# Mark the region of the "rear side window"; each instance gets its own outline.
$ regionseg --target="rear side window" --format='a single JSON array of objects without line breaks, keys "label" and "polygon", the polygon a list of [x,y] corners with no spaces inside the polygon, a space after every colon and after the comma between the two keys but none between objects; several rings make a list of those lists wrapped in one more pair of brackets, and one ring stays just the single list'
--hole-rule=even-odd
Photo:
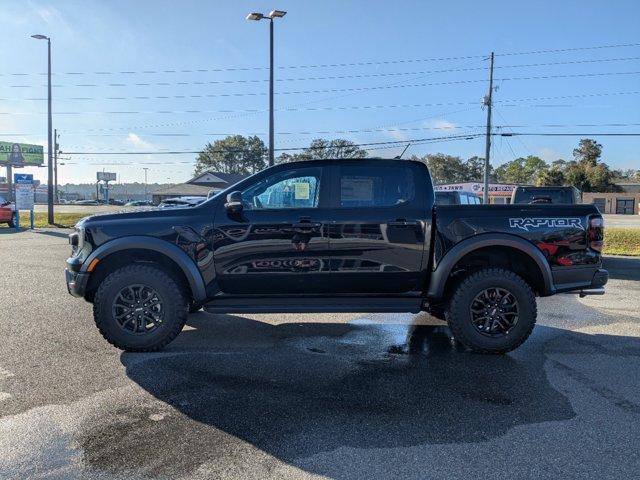
[{"label": "rear side window", "polygon": [[344,165],[339,167],[340,206],[344,208],[363,207],[390,207],[405,204],[413,201],[415,197],[415,182],[413,170],[410,166],[373,165],[369,163],[365,165]]}]

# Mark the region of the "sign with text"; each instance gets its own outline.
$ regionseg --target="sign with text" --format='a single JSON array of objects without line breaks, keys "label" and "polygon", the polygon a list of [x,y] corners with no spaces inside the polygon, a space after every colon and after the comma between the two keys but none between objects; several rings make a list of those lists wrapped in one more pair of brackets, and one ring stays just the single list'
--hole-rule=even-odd
[{"label": "sign with text", "polygon": [[0,165],[8,165],[20,167],[25,166],[42,166],[44,162],[44,151],[43,146],[39,145],[26,144],[15,142],[8,142],[0,141]]},{"label": "sign with text", "polygon": [[33,176],[32,174],[14,174],[15,194],[16,210],[32,210],[34,205],[34,199]]},{"label": "sign with text", "polygon": [[113,172],[97,172],[97,180],[99,181],[103,181],[107,182],[112,181],[116,181],[117,177],[117,174]]},{"label": "sign with text", "polygon": [[[434,185],[434,191],[464,191],[476,193],[482,193],[484,190],[484,186],[482,183],[474,182],[464,182],[466,183]],[[511,196],[513,190],[515,189],[516,185],[506,184],[489,184],[489,194],[492,196]]]}]

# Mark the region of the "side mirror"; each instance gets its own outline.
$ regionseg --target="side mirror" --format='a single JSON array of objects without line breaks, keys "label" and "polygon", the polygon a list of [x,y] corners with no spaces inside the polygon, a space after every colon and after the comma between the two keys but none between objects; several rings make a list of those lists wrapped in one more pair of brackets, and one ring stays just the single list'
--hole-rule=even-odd
[{"label": "side mirror", "polygon": [[242,195],[240,191],[233,191],[227,195],[227,201],[224,205],[227,212],[232,214],[236,214],[242,211],[243,209]]}]

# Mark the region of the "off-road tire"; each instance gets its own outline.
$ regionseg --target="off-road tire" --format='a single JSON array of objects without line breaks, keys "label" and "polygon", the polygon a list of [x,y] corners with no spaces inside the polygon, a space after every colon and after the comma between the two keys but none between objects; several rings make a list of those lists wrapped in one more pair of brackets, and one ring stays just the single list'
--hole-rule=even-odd
[{"label": "off-road tire", "polygon": [[[535,296],[530,286],[519,276],[511,271],[498,268],[489,268],[480,270],[470,274],[456,286],[445,313],[446,319],[456,341],[474,352],[492,354],[502,354],[513,350],[521,345],[530,335],[535,325],[537,314],[537,308]],[[472,323],[470,308],[474,298],[485,289],[495,287],[506,289],[517,299],[519,311],[517,323],[502,337],[492,337],[486,336],[479,332]]]},{"label": "off-road tire", "polygon": [[[163,270],[156,266],[145,264],[133,264],[116,270],[108,275],[102,282],[96,292],[93,305],[94,319],[99,331],[106,340],[117,348],[131,352],[147,352],[160,350],[173,340],[181,331],[187,319],[188,303],[184,292],[176,281]],[[112,305],[116,296],[124,287],[135,284],[147,285],[155,290],[161,299],[164,310],[163,322],[153,331],[139,335],[127,332],[116,321],[112,313]]]}]

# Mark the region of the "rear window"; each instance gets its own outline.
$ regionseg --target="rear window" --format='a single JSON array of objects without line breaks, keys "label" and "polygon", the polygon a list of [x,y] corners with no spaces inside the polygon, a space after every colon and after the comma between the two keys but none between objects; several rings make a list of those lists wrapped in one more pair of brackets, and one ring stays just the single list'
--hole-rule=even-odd
[{"label": "rear window", "polygon": [[516,191],[514,203],[541,203],[564,204],[570,204],[574,203],[571,189],[564,189],[560,188],[556,189],[531,189],[523,188]]},{"label": "rear window", "polygon": [[403,167],[382,165],[378,166],[367,164],[366,166],[350,165],[339,166],[340,186],[340,206],[345,208],[360,207],[389,207],[403,204],[413,201],[415,196],[415,184],[413,170],[409,165]]},{"label": "rear window", "polygon": [[450,192],[435,192],[435,203],[442,205],[452,205],[456,204],[456,193]]}]

